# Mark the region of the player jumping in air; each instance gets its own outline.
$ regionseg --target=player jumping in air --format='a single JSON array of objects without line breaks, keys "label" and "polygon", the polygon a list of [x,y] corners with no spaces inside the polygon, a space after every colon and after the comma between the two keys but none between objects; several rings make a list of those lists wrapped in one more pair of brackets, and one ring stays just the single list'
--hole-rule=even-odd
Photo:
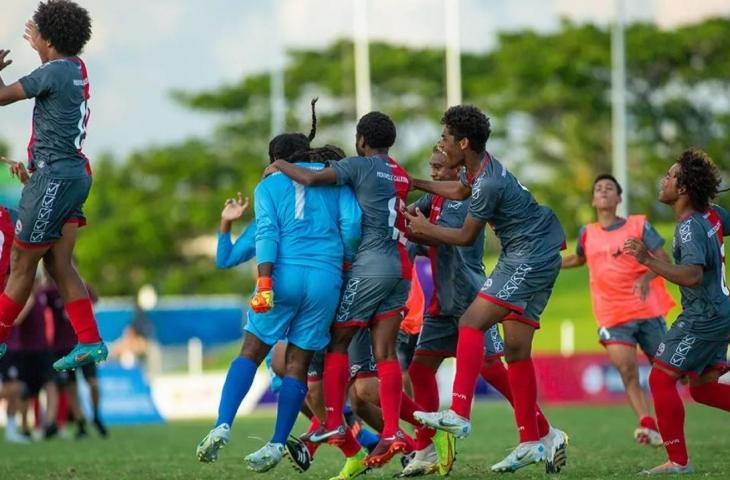
[{"label": "player jumping in air", "polygon": [[593,205],[597,213],[597,221],[581,228],[575,253],[564,258],[561,268],[571,268],[588,264],[593,311],[599,327],[599,341],[605,347],[611,361],[620,374],[631,405],[639,420],[639,425],[633,434],[639,443],[657,446],[662,445],[661,437],[639,382],[639,372],[636,355],[637,343],[651,361],[666,330],[665,316],[675,304],[666,289],[663,279],[633,258],[622,253],[623,244],[626,239],[634,237],[642,239],[654,256],[668,261],[669,257],[662,248],[664,241],[643,215],[631,215],[626,218],[617,217],[617,208],[621,201],[622,188],[613,176],[606,174],[597,176],[593,185]]},{"label": "player jumping in air", "polygon": [[[89,112],[88,104],[90,96],[89,82],[85,65],[78,55],[91,36],[91,22],[87,11],[71,1],[50,0],[40,3],[32,19],[26,23],[25,38],[40,57],[43,65],[13,84],[5,85],[0,78],[0,106],[35,97],[32,134],[28,148],[29,175],[22,163],[10,162],[12,171],[25,184],[19,206],[19,219],[16,224],[16,238],[13,246],[10,277],[0,300],[0,357],[5,353],[4,341],[8,338],[15,319],[31,293],[38,263],[42,257],[47,269],[56,282],[64,301],[66,310],[79,342],[73,350],[53,364],[56,370],[67,370],[106,359],[108,351],[99,334],[87,289],[72,262],[77,230],[86,223],[82,208],[91,188],[92,178],[88,159],[82,152]],[[0,71],[9,66],[8,50],[0,50]]]},{"label": "player jumping in air", "polygon": [[474,106],[456,106],[448,109],[441,120],[444,126],[439,147],[446,155],[449,167],[465,166],[460,181],[412,181],[415,188],[449,199],[462,200],[471,197],[468,213],[462,227],[452,228],[432,223],[421,212],[407,213],[411,233],[442,244],[465,246],[473,245],[480,236],[486,223],[490,224],[502,244],[502,251],[498,262],[476,297],[459,320],[458,339],[456,350],[456,375],[453,388],[451,409],[436,413],[416,412],[416,418],[427,426],[448,431],[460,437],[466,437],[471,429],[470,414],[475,387],[482,365],[485,332],[497,323],[502,321],[505,334],[504,356],[508,364],[508,376],[520,443],[505,459],[492,466],[492,471],[511,472],[530,464],[545,461],[547,471],[557,471],[564,465],[567,436],[559,430],[552,428],[538,409],[536,377],[531,358],[532,340],[560,269],[561,259],[560,252],[566,241],[561,225],[552,210],[537,203],[531,193],[498,161],[484,149],[491,131],[488,118]]},{"label": "player jumping in air", "polygon": [[726,355],[730,330],[730,294],[725,277],[724,236],[730,234],[730,213],[718,206],[711,204],[720,184],[719,171],[710,158],[701,150],[688,150],[683,152],[661,181],[659,201],[671,206],[678,220],[674,235],[672,248],[675,264],[654,255],[640,238],[625,240],[624,251],[653,272],[680,287],[682,311],[658,346],[649,379],[658,425],[668,456],[668,462],[643,472],[648,475],[692,473],[693,467],[689,460],[684,433],[684,406],[677,390],[677,381],[688,376],[690,394],[697,402],[730,412],[730,385],[718,383],[718,379],[726,366]]}]

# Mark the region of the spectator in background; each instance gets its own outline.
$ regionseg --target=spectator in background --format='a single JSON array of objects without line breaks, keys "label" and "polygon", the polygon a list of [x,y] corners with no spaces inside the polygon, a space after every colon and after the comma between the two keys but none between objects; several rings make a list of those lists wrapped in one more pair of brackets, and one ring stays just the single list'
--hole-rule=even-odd
[{"label": "spectator in background", "polygon": [[[39,293],[45,297],[47,311],[53,324],[53,337],[52,348],[55,357],[65,356],[79,342],[65,311],[64,303],[57,286],[50,275],[45,275],[45,280],[41,286]],[[77,439],[86,436],[86,420],[79,400],[77,382],[78,369],[73,371],[64,371],[56,373],[56,382],[60,390],[66,395],[70,412],[77,425]],[[100,392],[96,364],[82,365],[81,370],[90,390],[93,418],[92,422],[101,436],[106,437],[108,432],[99,415],[100,399]],[[94,304],[99,300],[94,291],[87,283],[86,287],[89,293],[89,297]]]},{"label": "spectator in background", "polygon": [[41,423],[44,438],[53,438],[58,432],[56,421],[58,406],[58,390],[55,383],[52,366],[53,362],[45,319],[45,311],[47,304],[47,299],[40,288],[40,283],[37,278],[27,305],[28,311],[25,317],[18,317],[17,322],[19,333],[21,364],[21,377],[27,385],[23,396],[24,406],[24,425],[27,429],[27,409],[29,400],[38,398],[41,391],[45,391],[45,409],[37,409],[41,417],[36,419],[36,423]]}]

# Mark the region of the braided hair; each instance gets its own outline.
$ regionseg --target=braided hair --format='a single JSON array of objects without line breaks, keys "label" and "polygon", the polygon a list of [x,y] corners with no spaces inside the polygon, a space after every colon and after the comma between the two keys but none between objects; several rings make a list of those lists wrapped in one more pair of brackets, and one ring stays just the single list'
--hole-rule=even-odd
[{"label": "braided hair", "polygon": [[307,137],[302,133],[286,133],[275,136],[269,143],[268,150],[269,160],[271,164],[278,159],[287,159],[297,152],[308,150],[311,142],[316,137],[317,118],[316,116],[315,105],[318,100],[318,96],[311,100],[311,109],[312,123],[309,135]]}]

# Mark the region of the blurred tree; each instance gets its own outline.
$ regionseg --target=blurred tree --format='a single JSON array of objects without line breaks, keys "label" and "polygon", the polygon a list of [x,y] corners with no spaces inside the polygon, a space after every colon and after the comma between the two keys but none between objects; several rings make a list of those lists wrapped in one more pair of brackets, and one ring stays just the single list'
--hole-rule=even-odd
[{"label": "blurred tree", "polygon": [[[262,72],[206,92],[173,92],[174,99],[190,108],[220,116],[220,125],[209,137],[141,151],[119,163],[107,157],[95,163],[95,186],[88,207],[90,227],[79,246],[79,255],[90,278],[106,294],[134,293],[142,283],[156,283],[163,293],[246,292],[250,279],[241,271],[221,272],[195,247],[203,235],[214,235],[223,201],[240,189],[250,196],[267,161],[266,146],[270,136],[269,75]],[[464,102],[478,105],[491,117],[494,133],[487,146],[534,192],[538,199],[555,209],[570,236],[581,223],[591,220],[590,187],[595,174],[611,170],[610,35],[605,28],[563,22],[558,32],[519,31],[500,34],[495,49],[484,54],[470,53],[462,56]],[[669,210],[656,207],[656,181],[682,149],[692,145],[705,148],[724,170],[729,166],[723,155],[730,147],[730,60],[725,51],[730,42],[730,19],[721,18],[666,31],[649,24],[634,24],[626,29],[631,210],[669,219]],[[439,120],[445,106],[444,51],[439,49],[415,49],[373,42],[370,48],[374,108],[390,114],[399,126],[394,156],[416,176],[427,175],[425,160],[440,134]],[[288,130],[309,131],[309,98],[320,95],[317,144],[331,142],[353,152],[355,115],[353,46],[349,41],[339,41],[322,50],[290,50],[285,73]]]}]

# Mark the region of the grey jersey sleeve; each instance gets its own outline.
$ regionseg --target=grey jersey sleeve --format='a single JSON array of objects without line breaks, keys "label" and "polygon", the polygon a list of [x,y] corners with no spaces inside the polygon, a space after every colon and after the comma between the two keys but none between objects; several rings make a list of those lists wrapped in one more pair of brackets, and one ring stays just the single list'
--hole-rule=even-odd
[{"label": "grey jersey sleeve", "polygon": [[54,91],[57,79],[56,77],[60,72],[54,68],[54,63],[48,63],[41,66],[26,76],[19,79],[27,98],[31,98],[40,97],[51,93]]},{"label": "grey jersey sleeve", "polygon": [[642,234],[642,241],[650,251],[654,251],[664,246],[664,240],[650,223],[647,220],[644,224],[644,228]]},{"label": "grey jersey sleeve", "polygon": [[471,202],[469,209],[471,216],[485,223],[492,218],[499,207],[500,200],[502,193],[502,185],[499,181],[489,177],[484,177],[478,179],[472,187]]},{"label": "grey jersey sleeve", "polygon": [[335,170],[338,185],[351,185],[354,189],[360,182],[366,165],[367,159],[362,157],[349,157],[329,164]]},{"label": "grey jersey sleeve", "polygon": [[677,247],[679,251],[679,257],[677,263],[684,265],[700,265],[705,266],[707,262],[708,245],[707,240],[708,238],[701,226],[694,220],[690,219],[679,226],[679,230],[677,238]]},{"label": "grey jersey sleeve", "polygon": [[419,210],[420,210],[423,215],[427,217],[430,215],[431,206],[432,202],[432,195],[428,193],[421,197],[415,202],[414,206]]}]

